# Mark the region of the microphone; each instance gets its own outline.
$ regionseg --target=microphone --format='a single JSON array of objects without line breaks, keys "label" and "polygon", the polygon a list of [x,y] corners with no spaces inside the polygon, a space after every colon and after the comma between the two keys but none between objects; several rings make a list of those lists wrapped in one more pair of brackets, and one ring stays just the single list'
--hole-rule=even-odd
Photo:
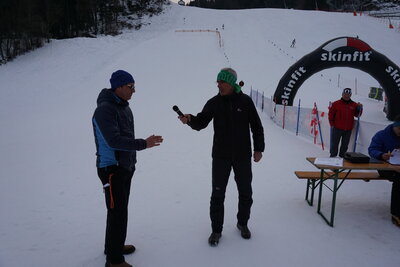
[{"label": "microphone", "polygon": [[180,116],[184,116],[184,115],[180,110],[178,107],[178,106],[175,105],[171,108]]}]

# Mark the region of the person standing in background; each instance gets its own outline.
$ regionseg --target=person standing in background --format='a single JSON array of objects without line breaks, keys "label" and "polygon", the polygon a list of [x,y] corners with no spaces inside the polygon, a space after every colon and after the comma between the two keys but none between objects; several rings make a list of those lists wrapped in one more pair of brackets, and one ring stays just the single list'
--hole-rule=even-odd
[{"label": "person standing in background", "polygon": [[[339,157],[344,157],[345,152],[347,152],[348,146],[350,139],[354,123],[354,117],[359,117],[362,113],[362,103],[356,103],[351,100],[352,90],[349,88],[344,88],[342,94],[342,98],[334,102],[329,109],[328,115],[331,128],[331,136],[330,153],[330,157],[336,157],[339,151]],[[338,148],[341,141],[340,150]]]}]

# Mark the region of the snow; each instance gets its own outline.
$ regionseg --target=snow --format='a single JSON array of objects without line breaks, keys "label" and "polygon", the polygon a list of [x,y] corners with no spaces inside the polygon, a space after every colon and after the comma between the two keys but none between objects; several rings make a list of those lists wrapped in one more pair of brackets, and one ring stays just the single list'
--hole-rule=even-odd
[{"label": "snow", "polygon": [[[334,228],[329,227],[304,199],[306,183],[294,177],[294,170],[314,170],[306,160],[306,156],[327,156],[328,152],[280,128],[261,112],[266,138],[266,149],[262,162],[253,164],[254,203],[249,226],[254,236],[249,240],[242,240],[236,227],[237,195],[235,182],[231,179],[227,189],[225,223],[220,245],[215,248],[208,246],[207,239],[211,231],[208,212],[211,189],[211,165],[212,125],[199,133],[180,123],[170,107],[177,104],[184,113],[197,113],[217,91],[215,80],[219,69],[230,66],[237,70],[240,79],[244,80],[246,94],[253,88],[272,96],[280,78],[295,61],[335,37],[357,35],[364,41],[399,65],[400,55],[397,45],[400,41],[400,34],[376,19],[349,14],[271,9],[223,11],[173,5],[162,14],[151,18],[151,24],[138,31],[127,31],[117,37],[81,38],[53,41],[42,48],[26,54],[0,67],[0,80],[2,95],[0,102],[0,120],[2,125],[0,133],[1,162],[0,175],[4,187],[0,196],[0,266],[103,266],[105,259],[103,251],[106,212],[102,190],[95,168],[95,149],[91,121],[99,90],[108,86],[111,73],[119,68],[129,71],[135,78],[137,91],[130,103],[135,116],[136,136],[145,138],[152,134],[161,134],[165,140],[162,146],[139,152],[132,188],[127,243],[134,243],[138,250],[125,258],[136,267],[232,266],[398,266],[400,251],[398,244],[400,232],[391,222],[389,212],[391,183],[378,181],[345,183],[339,191]],[[343,86],[354,87],[355,77],[358,82],[358,94],[352,98],[363,103],[367,112],[362,119],[385,125],[389,123],[382,112],[382,104],[367,99],[368,87],[379,85],[373,78],[362,72],[346,68],[336,68],[316,74],[304,83],[297,95],[305,106],[311,106],[315,100],[322,111],[333,100],[338,99]],[[216,33],[177,33],[177,29],[219,29],[223,23],[226,29],[221,31],[224,47],[220,49]],[[292,38],[296,38],[296,48],[289,48]],[[338,73],[342,79],[338,89]]]}]

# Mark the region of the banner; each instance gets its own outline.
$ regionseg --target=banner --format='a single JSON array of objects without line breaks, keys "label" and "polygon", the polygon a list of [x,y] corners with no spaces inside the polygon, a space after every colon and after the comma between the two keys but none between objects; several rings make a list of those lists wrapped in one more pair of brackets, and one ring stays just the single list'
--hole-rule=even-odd
[{"label": "banner", "polygon": [[400,114],[400,68],[385,56],[374,50],[366,43],[357,38],[347,37],[339,37],[325,43],[317,49],[302,58],[292,65],[280,80],[276,89],[274,96],[276,103],[282,105],[292,106],[296,94],[301,85],[311,76],[316,73],[325,69],[336,67],[349,67],[358,69],[369,74],[377,80],[384,90],[388,99],[387,108],[387,118],[392,121],[396,116]]}]

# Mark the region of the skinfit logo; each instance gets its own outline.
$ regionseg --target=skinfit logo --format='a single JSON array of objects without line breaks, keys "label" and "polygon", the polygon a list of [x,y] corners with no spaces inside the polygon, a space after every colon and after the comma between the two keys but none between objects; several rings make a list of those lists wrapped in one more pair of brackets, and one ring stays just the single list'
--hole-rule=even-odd
[{"label": "skinfit logo", "polygon": [[288,103],[288,99],[289,99],[293,88],[295,88],[295,86],[298,81],[307,71],[304,67],[300,67],[294,71],[290,76],[291,78],[287,84],[284,88],[283,94],[281,96],[283,105],[287,105]]},{"label": "skinfit logo", "polygon": [[388,66],[385,70],[388,74],[390,74],[391,77],[395,82],[398,88],[397,88],[400,92],[400,73],[399,69],[396,69],[396,68],[392,66]]},{"label": "skinfit logo", "polygon": [[352,62],[361,61],[359,62],[367,61],[371,61],[370,56],[372,52],[373,51],[363,52],[356,51],[352,53],[343,53],[340,51],[335,53],[331,52],[322,53],[321,56],[321,61],[340,62],[349,62],[354,61]]}]

